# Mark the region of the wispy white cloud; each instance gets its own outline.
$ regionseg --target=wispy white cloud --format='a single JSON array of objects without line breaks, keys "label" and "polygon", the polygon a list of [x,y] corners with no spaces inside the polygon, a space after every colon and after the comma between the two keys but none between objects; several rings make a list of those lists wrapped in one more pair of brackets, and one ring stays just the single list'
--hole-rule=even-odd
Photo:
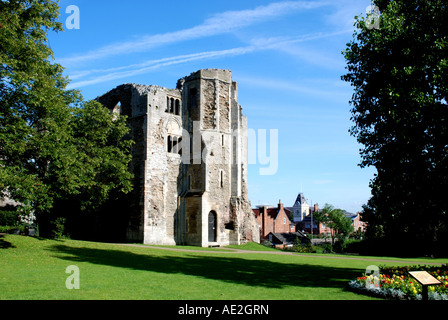
[{"label": "wispy white cloud", "polygon": [[[352,30],[354,30],[355,15],[365,14],[365,11],[370,4],[371,0],[339,0],[334,2],[335,10],[330,13],[326,15],[325,21],[330,25],[334,27],[341,28],[349,28]],[[361,4],[364,2],[366,4]],[[365,5],[365,7],[362,6]]]},{"label": "wispy white cloud", "polygon": [[75,78],[79,78],[88,75],[96,73],[107,73],[103,75],[97,75],[89,79],[70,83],[67,89],[79,88],[112,80],[135,76],[141,74],[145,74],[165,66],[184,63],[192,61],[235,55],[241,55],[255,50],[255,47],[251,46],[243,47],[224,50],[203,52],[186,55],[182,55],[154,60],[149,60],[143,63],[108,69],[99,69],[82,72],[79,76],[75,73]]},{"label": "wispy white cloud", "polygon": [[349,98],[346,91],[341,90],[341,88],[337,88],[331,83],[322,80],[305,78],[301,79],[289,80],[279,78],[261,77],[257,77],[240,75],[238,82],[247,86],[255,86],[261,88],[267,88],[290,92],[296,92],[305,95],[309,95],[332,100],[345,101]]},{"label": "wispy white cloud", "polygon": [[[184,63],[194,61],[231,56],[243,55],[262,50],[276,50],[284,48],[297,43],[339,35],[341,31],[337,32],[321,33],[322,32],[296,36],[298,37],[284,37],[262,38],[255,39],[251,41],[251,45],[228,49],[202,52],[150,60],[145,61],[141,63],[117,67],[113,68],[84,70],[76,72],[70,75],[71,80],[86,79],[73,82],[67,88],[78,88],[113,80],[145,74],[165,66]],[[293,85],[293,90],[311,93],[314,89]],[[262,79],[246,79],[246,80],[259,85]],[[292,83],[282,83],[281,86],[291,88]],[[265,85],[273,86],[271,81],[265,81]]]},{"label": "wispy white cloud", "polygon": [[142,52],[158,46],[217,35],[228,33],[254,24],[281,16],[300,10],[304,10],[318,8],[327,5],[327,2],[317,1],[286,1],[282,2],[277,2],[247,10],[233,11],[228,11],[216,14],[206,20],[201,24],[193,27],[173,32],[160,34],[143,36],[136,40],[114,43],[83,54],[78,54],[74,56],[58,59],[58,63],[67,66],[71,66],[78,63],[96,60],[115,55],[127,54],[137,52]]},{"label": "wispy white cloud", "polygon": [[[332,37],[351,32],[349,28],[335,29],[325,32],[317,32],[295,36],[271,37],[264,37],[248,39],[248,45],[244,46],[221,50],[208,51],[149,60],[139,63],[103,69],[90,69],[86,70],[71,68],[70,78],[73,82],[67,87],[72,88],[79,88],[104,82],[148,73],[167,66],[195,61],[232,56],[242,55],[264,50],[275,50],[283,52],[305,61],[318,63],[324,67],[335,67],[336,59],[318,52],[299,46],[300,43]],[[296,10],[316,8],[330,5],[326,2],[320,1],[286,1],[278,2],[248,10],[230,11],[216,14],[199,25],[191,28],[163,34],[149,35],[133,41],[112,44],[87,53],[76,56],[60,59],[58,62],[66,66],[80,66],[79,62],[85,62],[106,57],[112,55],[123,55],[133,52],[148,50],[156,46],[226,33],[260,22],[287,14]],[[271,87],[275,83],[294,91],[321,96],[333,96],[341,94],[313,87],[289,82],[258,79],[243,79],[239,80],[254,83],[262,86],[267,84]]]}]

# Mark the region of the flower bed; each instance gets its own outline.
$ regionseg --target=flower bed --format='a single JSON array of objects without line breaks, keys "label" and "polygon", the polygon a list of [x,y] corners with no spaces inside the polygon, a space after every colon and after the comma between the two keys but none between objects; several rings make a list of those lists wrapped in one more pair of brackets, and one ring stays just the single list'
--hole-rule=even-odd
[{"label": "flower bed", "polygon": [[379,267],[379,275],[365,274],[349,282],[349,287],[353,290],[360,293],[389,299],[412,300],[422,300],[422,286],[413,278],[409,275],[409,271],[426,271],[440,281],[441,285],[431,286],[428,287],[428,299],[433,300],[448,300],[448,267],[446,264],[441,266],[432,266],[422,265],[401,267]]}]

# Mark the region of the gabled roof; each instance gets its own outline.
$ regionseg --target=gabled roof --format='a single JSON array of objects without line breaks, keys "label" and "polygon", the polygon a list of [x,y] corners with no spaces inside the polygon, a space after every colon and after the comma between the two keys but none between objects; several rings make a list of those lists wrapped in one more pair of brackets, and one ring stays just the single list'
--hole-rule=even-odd
[{"label": "gabled roof", "polygon": [[299,193],[297,197],[293,207],[297,207],[301,205],[308,205],[306,201],[306,199],[303,193]]},{"label": "gabled roof", "polygon": [[[268,216],[269,216],[274,220],[276,220],[279,212],[279,209],[280,208],[271,206],[272,207],[265,207],[266,212]],[[252,209],[256,218],[261,214],[262,208],[254,208]],[[283,208],[286,215],[289,220],[289,215],[287,215],[291,212],[285,208]]]},{"label": "gabled roof", "polygon": [[294,207],[284,207],[284,209],[287,214],[290,213],[294,211]]},{"label": "gabled roof", "polygon": [[[276,207],[266,207],[266,212],[271,218],[275,220],[279,212],[278,208]],[[260,214],[262,209],[260,208],[255,208],[257,209],[252,209],[255,215],[255,217],[258,217]]]},{"label": "gabled roof", "polygon": [[345,211],[344,210],[344,215],[347,217],[352,219],[353,220],[358,217],[358,213],[352,213]]}]

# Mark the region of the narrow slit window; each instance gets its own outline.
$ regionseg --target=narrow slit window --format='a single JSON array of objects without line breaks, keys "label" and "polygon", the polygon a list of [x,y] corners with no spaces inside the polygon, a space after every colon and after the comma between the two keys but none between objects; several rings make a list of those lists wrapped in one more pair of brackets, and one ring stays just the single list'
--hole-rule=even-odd
[{"label": "narrow slit window", "polygon": [[180,115],[180,102],[177,98],[175,101],[175,115]]},{"label": "narrow slit window", "polygon": [[170,136],[168,136],[167,141],[167,152],[169,152],[169,154],[172,150],[172,137]]}]

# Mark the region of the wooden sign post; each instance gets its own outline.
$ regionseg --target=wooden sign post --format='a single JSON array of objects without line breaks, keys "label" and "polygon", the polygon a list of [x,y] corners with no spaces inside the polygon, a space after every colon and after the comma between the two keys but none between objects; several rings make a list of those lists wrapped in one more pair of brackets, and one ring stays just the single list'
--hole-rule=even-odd
[{"label": "wooden sign post", "polygon": [[422,300],[428,300],[428,286],[433,285],[437,285],[441,284],[441,282],[427,272],[425,271],[410,271],[409,274],[422,285]]}]

